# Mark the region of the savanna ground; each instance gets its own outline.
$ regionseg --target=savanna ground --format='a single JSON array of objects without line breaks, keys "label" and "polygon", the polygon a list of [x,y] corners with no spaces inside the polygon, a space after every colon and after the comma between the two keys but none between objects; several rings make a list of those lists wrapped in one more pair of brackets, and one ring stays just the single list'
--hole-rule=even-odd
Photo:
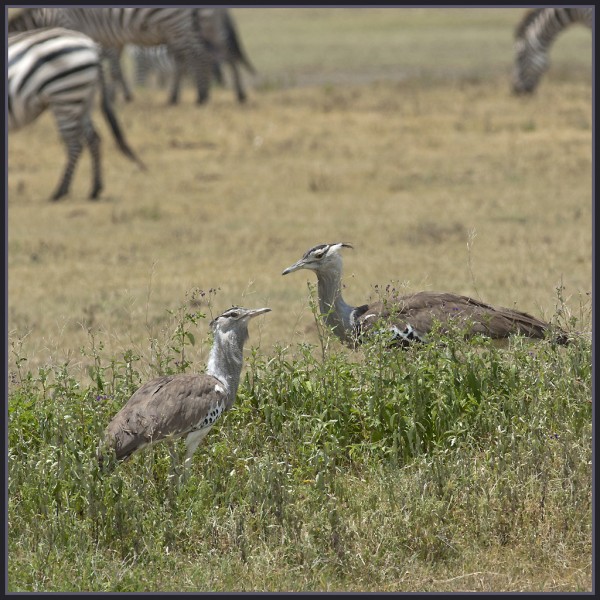
[{"label": "savanna ground", "polygon": [[[102,137],[105,190],[98,202],[89,201],[89,156],[82,158],[67,199],[48,202],[66,160],[50,114],[8,139],[9,591],[311,590],[390,591],[591,591],[591,349],[588,334],[567,349],[516,342],[506,347],[461,345],[391,356],[374,347],[353,355],[318,325],[311,308],[312,274],[304,270],[282,278],[281,271],[316,243],[344,241],[356,246],[345,253],[345,298],[352,304],[363,303],[386,288],[448,290],[533,313],[580,333],[591,331],[592,241],[592,116],[591,33],[575,26],[559,37],[551,53],[552,64],[534,96],[520,99],[509,94],[513,31],[523,9],[234,9],[239,34],[259,75],[245,78],[250,100],[240,107],[230,89],[214,88],[207,106],[195,106],[193,89],[185,88],[180,106],[166,106],[167,90],[136,88],[133,103],[117,102],[118,115],[129,141],[149,167],[145,173],[119,154],[99,111],[94,118]],[[203,369],[209,347],[208,320],[232,304],[274,309],[250,325],[246,372],[235,408],[214,429],[195,458],[194,475],[181,491],[168,484],[168,453],[158,446],[102,479],[93,461],[95,444],[104,426],[139,383],[160,372]]]}]

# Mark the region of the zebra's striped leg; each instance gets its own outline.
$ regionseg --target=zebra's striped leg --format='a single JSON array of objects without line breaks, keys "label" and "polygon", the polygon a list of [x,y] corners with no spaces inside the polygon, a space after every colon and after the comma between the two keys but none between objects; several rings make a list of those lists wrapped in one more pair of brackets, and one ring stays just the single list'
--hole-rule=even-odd
[{"label": "zebra's striped leg", "polygon": [[209,96],[210,83],[212,70],[212,60],[207,52],[202,45],[198,45],[192,50],[187,51],[187,63],[189,73],[194,73],[197,89],[197,104],[203,104],[208,100]]},{"label": "zebra's striped leg", "polygon": [[203,104],[207,102],[209,97],[209,93],[210,79],[206,76],[206,72],[199,75],[197,73],[197,97],[196,104]]},{"label": "zebra's striped leg", "polygon": [[56,201],[68,194],[72,178],[79,158],[83,149],[83,143],[82,139],[83,135],[81,122],[79,122],[74,126],[61,127],[59,117],[56,118],[59,120],[59,129],[67,150],[68,158],[66,167],[61,181],[58,187],[50,199]]},{"label": "zebra's striped leg", "polygon": [[217,83],[218,85],[223,86],[225,85],[225,82],[222,70],[219,61],[215,59],[212,62],[212,74],[213,78]]},{"label": "zebra's striped leg", "polygon": [[178,104],[179,98],[179,94],[181,82],[183,65],[180,61],[176,60],[175,62],[175,66],[169,99],[169,104],[174,105]]},{"label": "zebra's striped leg", "polygon": [[179,101],[179,95],[182,78],[187,65],[188,55],[187,50],[179,47],[168,46],[168,51],[171,55],[174,63],[174,71],[169,100],[169,105],[176,105]]},{"label": "zebra's striped leg", "polygon": [[234,60],[230,60],[229,62],[233,76],[234,84],[238,101],[240,103],[244,103],[247,99],[245,91],[243,87],[240,74],[236,64]]},{"label": "zebra's striped leg", "polygon": [[123,48],[107,48],[103,49],[103,55],[108,61],[110,65],[110,69],[111,81],[108,87],[110,100],[113,104],[116,99],[116,92],[117,88],[120,88],[123,94],[125,101],[129,102],[133,99],[133,95],[123,72],[121,63],[121,59]]},{"label": "zebra's striped leg", "polygon": [[133,99],[133,94],[129,85],[121,70],[121,77],[120,82],[122,89],[125,101],[130,103]]},{"label": "zebra's striped leg", "polygon": [[84,135],[90,151],[92,159],[93,183],[89,199],[96,200],[103,188],[101,168],[101,154],[100,150],[101,140],[94,127],[89,117],[84,124]]}]

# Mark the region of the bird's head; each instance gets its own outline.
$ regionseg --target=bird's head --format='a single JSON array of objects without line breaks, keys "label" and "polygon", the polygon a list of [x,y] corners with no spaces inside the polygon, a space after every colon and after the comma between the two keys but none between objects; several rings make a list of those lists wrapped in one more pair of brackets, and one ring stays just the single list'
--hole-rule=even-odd
[{"label": "bird's head", "polygon": [[234,306],[228,309],[214,319],[210,323],[213,332],[217,332],[226,333],[230,331],[243,331],[247,332],[248,323],[252,318],[270,311],[270,308],[266,308],[251,309]]},{"label": "bird's head", "polygon": [[331,244],[320,244],[308,250],[297,262],[285,269],[282,273],[282,276],[301,269],[309,269],[317,272],[323,272],[333,268],[341,271],[341,256],[339,253],[342,248],[352,248],[352,245],[345,243],[333,243]]}]

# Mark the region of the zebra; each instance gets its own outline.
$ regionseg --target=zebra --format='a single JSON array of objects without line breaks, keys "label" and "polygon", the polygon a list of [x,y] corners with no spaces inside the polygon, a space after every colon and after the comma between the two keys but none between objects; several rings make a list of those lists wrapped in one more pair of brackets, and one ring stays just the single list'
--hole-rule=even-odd
[{"label": "zebra", "polygon": [[[120,64],[120,50],[116,48],[102,48],[102,56],[109,64],[113,88],[116,83],[120,88],[127,103],[133,99],[133,95],[129,85],[126,79],[123,75]],[[43,26],[44,22],[41,13],[35,8],[25,7],[9,19],[8,28],[9,33],[29,31]],[[111,95],[111,100],[114,100],[115,90],[111,88],[109,92]]]},{"label": "zebra", "polygon": [[[153,72],[157,72],[159,88],[165,88],[169,80],[175,78],[176,68],[175,60],[169,52],[166,43],[154,46],[138,46],[134,44],[128,44],[122,49],[113,48],[105,49],[104,54],[110,65],[111,85],[110,89],[111,99],[115,99],[118,88],[122,93],[125,102],[133,101],[133,93],[122,68],[122,56],[124,51],[133,62],[135,71],[135,85],[140,86],[145,86],[148,75]],[[221,72],[215,73],[217,66],[216,61],[212,61],[212,69],[213,75],[222,77]]]},{"label": "zebra", "polygon": [[[199,13],[207,9],[183,8],[162,8],[147,7],[143,8],[34,8],[29,10],[29,18],[37,27],[54,26],[63,27],[83,32],[107,49],[115,49],[119,55],[125,44],[154,45],[165,43],[174,57],[177,72],[181,73],[185,68],[195,75],[197,90],[197,104],[204,104],[208,99],[211,67],[210,42],[200,35]],[[178,103],[178,88],[173,88],[169,101],[172,105]],[[9,20],[9,31],[14,30]]]},{"label": "zebra", "polygon": [[204,19],[201,14],[198,20],[201,34],[207,39],[211,40],[212,45],[216,55],[213,74],[222,85],[223,79],[220,68],[221,63],[228,64],[231,71],[238,101],[242,103],[246,101],[247,96],[242,84],[238,63],[244,66],[252,75],[256,75],[256,70],[248,58],[241,44],[235,23],[231,14],[226,8],[213,8],[210,12],[205,9]]},{"label": "zebra", "polygon": [[101,51],[96,42],[82,33],[61,28],[43,28],[8,35],[7,107],[9,131],[16,131],[31,123],[48,108],[53,112],[62,139],[66,146],[68,158],[66,168],[58,186],[50,199],[58,200],[68,193],[74,172],[85,142],[89,147],[92,157],[93,182],[90,199],[97,199],[103,187],[100,154],[100,138],[94,127],[90,114],[96,90],[100,86],[102,93],[102,109],[120,150],[143,169],[144,165],[130,148],[125,140],[107,97],[100,55]]},{"label": "zebra", "polygon": [[[227,9],[216,8],[199,10],[198,21],[200,25],[200,35],[207,39],[213,51],[212,69],[211,73],[217,84],[224,85],[224,79],[221,67],[221,62],[227,64],[231,70],[237,98],[240,103],[246,102],[247,96],[242,83],[238,67],[238,63],[242,65],[252,74],[256,74],[256,70],[248,58],[241,45],[233,18]],[[134,65],[136,85],[145,85],[149,74],[156,73],[160,87],[164,87],[169,78],[172,82],[172,86],[179,88],[181,81],[181,74],[177,74],[174,61],[167,45],[163,44],[155,46],[131,46],[130,50]]]},{"label": "zebra", "polygon": [[[24,7],[9,19],[8,26],[8,32],[11,33],[28,31],[44,26],[44,21],[41,13],[36,8]],[[120,51],[115,48],[102,48],[102,57],[107,60],[110,66],[110,73],[113,84],[117,84],[120,88],[127,103],[133,99],[133,95],[127,81],[123,76],[120,64]],[[111,100],[114,100],[115,93],[114,89],[108,89],[111,96]]]},{"label": "zebra", "polygon": [[515,64],[512,76],[512,91],[516,94],[529,94],[535,90],[543,73],[547,70],[549,63],[548,52],[557,35],[571,24],[579,23],[592,29],[593,15],[593,7],[581,7],[579,8],[537,8],[527,12],[515,31]]},{"label": "zebra", "polygon": [[137,46],[133,45],[128,48],[134,67],[135,84],[138,86],[145,86],[150,75],[155,74],[158,86],[162,88],[166,87],[168,80],[174,77],[175,67],[174,61],[172,57],[169,53],[166,45],[162,44],[157,46],[145,47]]},{"label": "zebra", "polygon": [[[175,77],[175,63],[166,45],[162,44],[155,46],[140,46],[132,45],[127,48],[128,52],[133,62],[135,82],[136,86],[146,86],[149,75],[156,74],[157,84],[160,88],[164,88],[169,84],[167,83]],[[219,85],[224,85],[224,80],[222,71],[219,62],[213,59],[212,66],[212,76]]]}]

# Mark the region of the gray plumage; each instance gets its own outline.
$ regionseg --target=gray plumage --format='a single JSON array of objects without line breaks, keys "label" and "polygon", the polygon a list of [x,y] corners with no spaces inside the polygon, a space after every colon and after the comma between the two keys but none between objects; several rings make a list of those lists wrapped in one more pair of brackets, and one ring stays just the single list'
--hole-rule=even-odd
[{"label": "gray plumage", "polygon": [[[312,270],[317,274],[319,307],[325,321],[343,342],[353,347],[360,343],[366,333],[384,324],[390,336],[390,345],[406,347],[415,341],[426,341],[437,323],[441,332],[446,332],[452,327],[458,327],[466,337],[480,334],[497,339],[506,338],[514,333],[540,339],[545,337],[550,324],[523,312],[487,304],[466,296],[445,292],[425,291],[354,307],[344,301],[341,290],[342,260],[340,252],[341,248],[353,248],[349,243],[319,244],[306,252],[302,258],[283,271],[283,275],[302,269]],[[555,341],[566,344],[566,333],[560,332]]]},{"label": "gray plumage", "polygon": [[205,374],[181,374],[158,377],[142,385],[131,397],[106,428],[103,440],[98,449],[99,460],[102,465],[107,452],[113,451],[118,460],[126,459],[132,454],[151,444],[167,439],[185,437],[186,445],[185,466],[189,462],[198,446],[220,415],[231,408],[235,400],[243,364],[243,347],[248,337],[248,324],[251,318],[269,312],[271,308],[248,309],[233,306],[211,322],[214,338]]}]

